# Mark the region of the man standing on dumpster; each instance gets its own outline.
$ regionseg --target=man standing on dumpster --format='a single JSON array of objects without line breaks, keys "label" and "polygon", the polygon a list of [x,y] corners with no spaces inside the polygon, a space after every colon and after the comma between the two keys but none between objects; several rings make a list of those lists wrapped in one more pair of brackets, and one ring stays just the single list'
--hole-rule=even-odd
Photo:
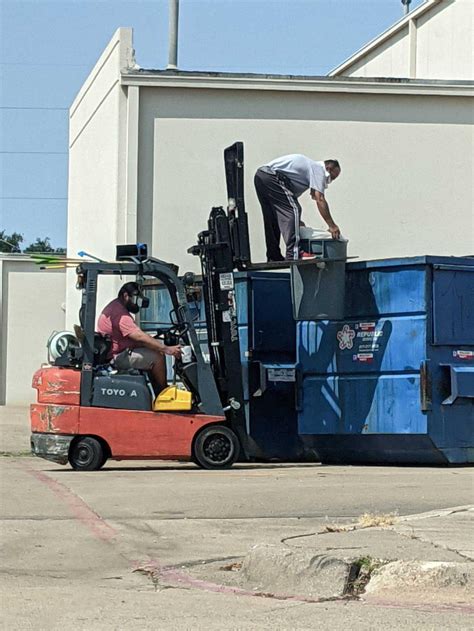
[{"label": "man standing on dumpster", "polygon": [[[297,198],[308,189],[321,215],[326,222],[333,239],[340,238],[340,230],[332,218],[324,193],[329,183],[339,176],[341,169],[338,160],[315,161],[302,154],[290,154],[275,159],[258,169],[255,175],[254,181],[257,194],[263,213],[267,261],[295,260],[305,255],[299,250],[299,228],[301,224],[301,207]],[[280,238],[282,234],[286,247],[286,257],[282,256],[280,248]]]}]

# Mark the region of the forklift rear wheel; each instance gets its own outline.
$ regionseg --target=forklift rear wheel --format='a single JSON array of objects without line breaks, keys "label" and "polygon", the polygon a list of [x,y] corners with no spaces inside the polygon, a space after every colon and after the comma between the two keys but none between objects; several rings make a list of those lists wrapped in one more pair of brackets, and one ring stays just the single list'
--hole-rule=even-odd
[{"label": "forklift rear wheel", "polygon": [[85,471],[94,471],[100,469],[105,463],[107,457],[101,444],[97,439],[89,436],[85,436],[72,443],[69,454],[69,462],[73,469]]},{"label": "forklift rear wheel", "polygon": [[192,460],[199,466],[206,469],[219,469],[231,467],[236,461],[239,455],[240,448],[238,439],[235,433],[228,427],[221,425],[215,425],[203,429],[196,437],[193,447]]}]

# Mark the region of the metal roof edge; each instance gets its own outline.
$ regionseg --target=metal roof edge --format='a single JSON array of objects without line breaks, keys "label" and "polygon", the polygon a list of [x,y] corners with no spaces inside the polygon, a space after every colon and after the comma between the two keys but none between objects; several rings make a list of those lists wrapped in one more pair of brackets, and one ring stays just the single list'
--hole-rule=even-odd
[{"label": "metal roof edge", "polygon": [[364,57],[401,30],[407,26],[411,20],[415,20],[420,17],[426,12],[439,4],[442,0],[426,0],[426,2],[404,16],[394,24],[375,38],[371,40],[354,53],[340,64],[331,70],[327,76],[336,76]]},{"label": "metal roof edge", "polygon": [[134,69],[121,71],[121,84],[126,86],[191,88],[276,90],[289,91],[295,90],[302,91],[380,93],[419,94],[432,94],[452,96],[472,96],[474,89],[474,81],[466,80],[430,80],[390,78],[340,77],[256,74],[248,73],[224,73],[193,71],[178,71]]}]

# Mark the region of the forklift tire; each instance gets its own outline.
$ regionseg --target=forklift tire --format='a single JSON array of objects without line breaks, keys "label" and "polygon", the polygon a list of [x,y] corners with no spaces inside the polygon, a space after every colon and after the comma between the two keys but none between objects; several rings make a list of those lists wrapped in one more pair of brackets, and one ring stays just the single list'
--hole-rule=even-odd
[{"label": "forklift tire", "polygon": [[229,468],[235,463],[238,458],[240,450],[239,441],[235,433],[228,427],[221,425],[211,425],[201,430],[196,437],[194,441],[192,453],[192,460],[200,467],[206,469],[222,469]]},{"label": "forklift tire", "polygon": [[97,439],[89,436],[85,436],[78,439],[73,442],[70,448],[69,455],[69,463],[74,470],[87,471],[94,471],[99,469],[105,464],[107,457],[101,444]]}]

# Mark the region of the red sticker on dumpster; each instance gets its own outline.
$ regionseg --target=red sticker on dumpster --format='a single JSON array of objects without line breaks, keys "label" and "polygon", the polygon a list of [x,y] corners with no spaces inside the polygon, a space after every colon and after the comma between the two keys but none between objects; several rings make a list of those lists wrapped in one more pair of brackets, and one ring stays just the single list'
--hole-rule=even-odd
[{"label": "red sticker on dumpster", "polygon": [[474,351],[464,350],[454,350],[453,353],[453,357],[456,358],[463,360],[474,360]]},{"label": "red sticker on dumpster", "polygon": [[372,362],[374,357],[373,353],[359,353],[353,355],[353,361],[357,361],[365,363],[370,363]]},{"label": "red sticker on dumpster", "polygon": [[360,328],[363,331],[371,331],[375,330],[376,324],[375,322],[362,322],[357,325],[356,323],[356,328]]}]

